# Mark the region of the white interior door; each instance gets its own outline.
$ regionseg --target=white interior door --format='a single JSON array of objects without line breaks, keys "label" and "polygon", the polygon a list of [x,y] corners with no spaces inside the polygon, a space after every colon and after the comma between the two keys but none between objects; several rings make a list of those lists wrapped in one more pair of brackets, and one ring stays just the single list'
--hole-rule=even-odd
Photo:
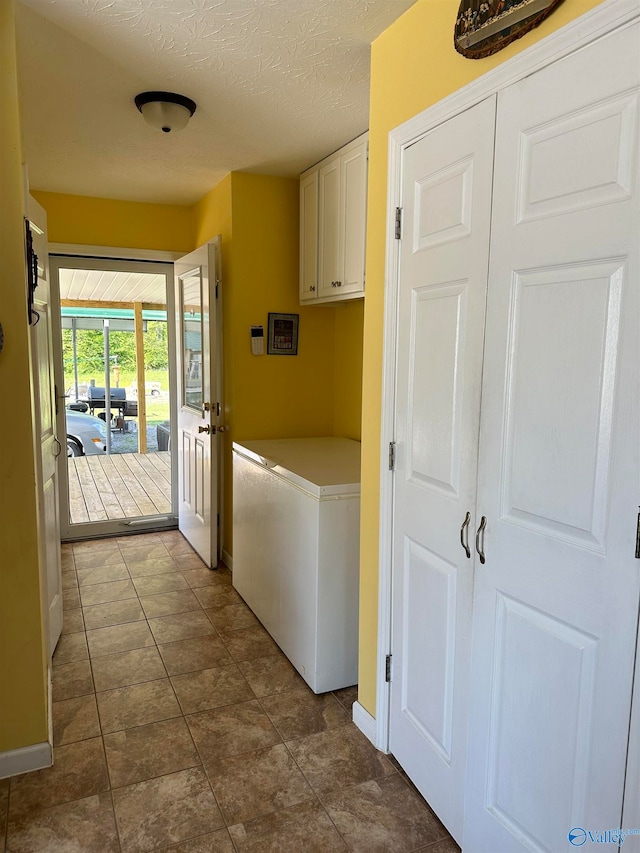
[{"label": "white interior door", "polygon": [[46,595],[49,653],[52,655],[61,633],[63,620],[58,483],[58,461],[63,447],[56,437],[56,404],[52,342],[52,321],[45,210],[29,195],[28,200],[28,215],[33,243],[33,249],[37,257],[38,283],[34,293],[34,316],[39,318],[31,330],[32,377],[34,392],[36,435],[38,452],[36,460],[38,479],[37,483],[39,511],[41,569],[44,577],[43,589]]},{"label": "white interior door", "polygon": [[461,525],[468,519],[462,534],[468,540],[475,505],[478,436],[485,302],[487,281],[495,109],[493,97],[434,130],[406,151],[403,163],[403,220],[399,299],[396,428],[397,454],[394,494],[394,531],[392,621],[393,674],[391,684],[390,749],[455,838],[461,840],[467,720],[473,563],[461,543]]},{"label": "white interior door", "polygon": [[487,310],[479,464],[478,513],[486,517],[485,564],[477,567],[474,610],[468,769],[464,852],[555,851],[572,848],[568,834],[575,827],[574,843],[584,843],[582,832],[620,827],[637,622],[640,570],[634,557],[639,481],[640,305],[638,147],[639,28],[635,25],[601,40],[504,91],[498,101],[491,258]]},{"label": "white interior door", "polygon": [[177,355],[178,365],[178,448],[179,528],[208,566],[216,567],[218,559],[218,454],[217,423],[220,406],[217,391],[219,367],[216,363],[216,286],[218,262],[218,239],[179,259],[175,264],[176,278]]}]

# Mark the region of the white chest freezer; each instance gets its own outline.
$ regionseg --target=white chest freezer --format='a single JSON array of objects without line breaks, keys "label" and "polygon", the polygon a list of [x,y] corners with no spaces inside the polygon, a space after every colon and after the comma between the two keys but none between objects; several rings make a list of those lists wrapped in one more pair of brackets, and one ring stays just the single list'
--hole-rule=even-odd
[{"label": "white chest freezer", "polygon": [[319,693],[357,684],[360,484],[360,443],[343,437],[245,441],[233,444],[233,585],[311,688]]}]

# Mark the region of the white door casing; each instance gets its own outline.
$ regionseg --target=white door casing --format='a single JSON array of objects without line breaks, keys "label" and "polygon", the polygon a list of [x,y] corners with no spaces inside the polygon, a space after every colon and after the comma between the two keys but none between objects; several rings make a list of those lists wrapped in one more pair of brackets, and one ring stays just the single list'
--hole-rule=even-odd
[{"label": "white door casing", "polygon": [[477,513],[488,518],[484,546],[487,562],[476,570],[464,850],[469,852],[571,849],[567,833],[620,827],[637,625],[640,573],[634,556],[640,463],[638,456],[640,364],[638,321],[640,314],[640,188],[638,182],[638,141],[640,28],[637,24],[605,38],[499,93],[491,250],[484,358]]},{"label": "white door casing", "polygon": [[178,384],[178,506],[179,528],[207,565],[216,567],[218,559],[218,450],[217,427],[218,413],[217,380],[220,370],[215,362],[217,329],[216,284],[218,265],[219,243],[217,238],[175,262]]},{"label": "white door casing", "polygon": [[38,259],[38,283],[34,293],[34,318],[39,317],[37,323],[31,326],[31,350],[36,436],[36,463],[39,516],[40,560],[44,583],[42,589],[46,596],[45,606],[49,654],[52,655],[61,634],[63,621],[58,482],[58,458],[66,459],[66,452],[62,452],[67,443],[61,444],[56,435],[56,406],[52,336],[51,294],[46,230],[47,226],[46,212],[32,197],[28,196],[28,215],[33,241],[33,249]]},{"label": "white door casing", "polygon": [[469,539],[474,523],[483,338],[488,259],[495,106],[495,96],[430,132],[407,151],[404,162],[402,243],[400,261],[397,370],[395,508],[393,571],[393,672],[390,714],[390,749],[454,837],[461,842],[468,700],[468,673],[474,564],[460,543],[460,530],[469,513],[462,535]]}]

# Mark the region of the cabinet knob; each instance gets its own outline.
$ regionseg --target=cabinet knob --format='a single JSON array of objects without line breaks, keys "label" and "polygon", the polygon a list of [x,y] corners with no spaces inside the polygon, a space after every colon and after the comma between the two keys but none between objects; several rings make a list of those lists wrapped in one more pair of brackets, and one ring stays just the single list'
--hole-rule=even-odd
[{"label": "cabinet knob", "polygon": [[316,286],[310,286],[310,288],[309,288],[311,292],[314,292],[316,288],[314,287]]}]

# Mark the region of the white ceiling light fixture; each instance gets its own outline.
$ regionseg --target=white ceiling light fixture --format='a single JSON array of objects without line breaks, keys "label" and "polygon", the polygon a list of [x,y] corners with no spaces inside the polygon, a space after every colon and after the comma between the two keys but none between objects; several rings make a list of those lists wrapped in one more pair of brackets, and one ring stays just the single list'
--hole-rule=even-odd
[{"label": "white ceiling light fixture", "polygon": [[194,101],[187,97],[179,94],[160,91],[151,91],[138,94],[134,99],[136,106],[143,116],[146,122],[155,128],[167,133],[185,128],[196,109],[196,105]]}]

